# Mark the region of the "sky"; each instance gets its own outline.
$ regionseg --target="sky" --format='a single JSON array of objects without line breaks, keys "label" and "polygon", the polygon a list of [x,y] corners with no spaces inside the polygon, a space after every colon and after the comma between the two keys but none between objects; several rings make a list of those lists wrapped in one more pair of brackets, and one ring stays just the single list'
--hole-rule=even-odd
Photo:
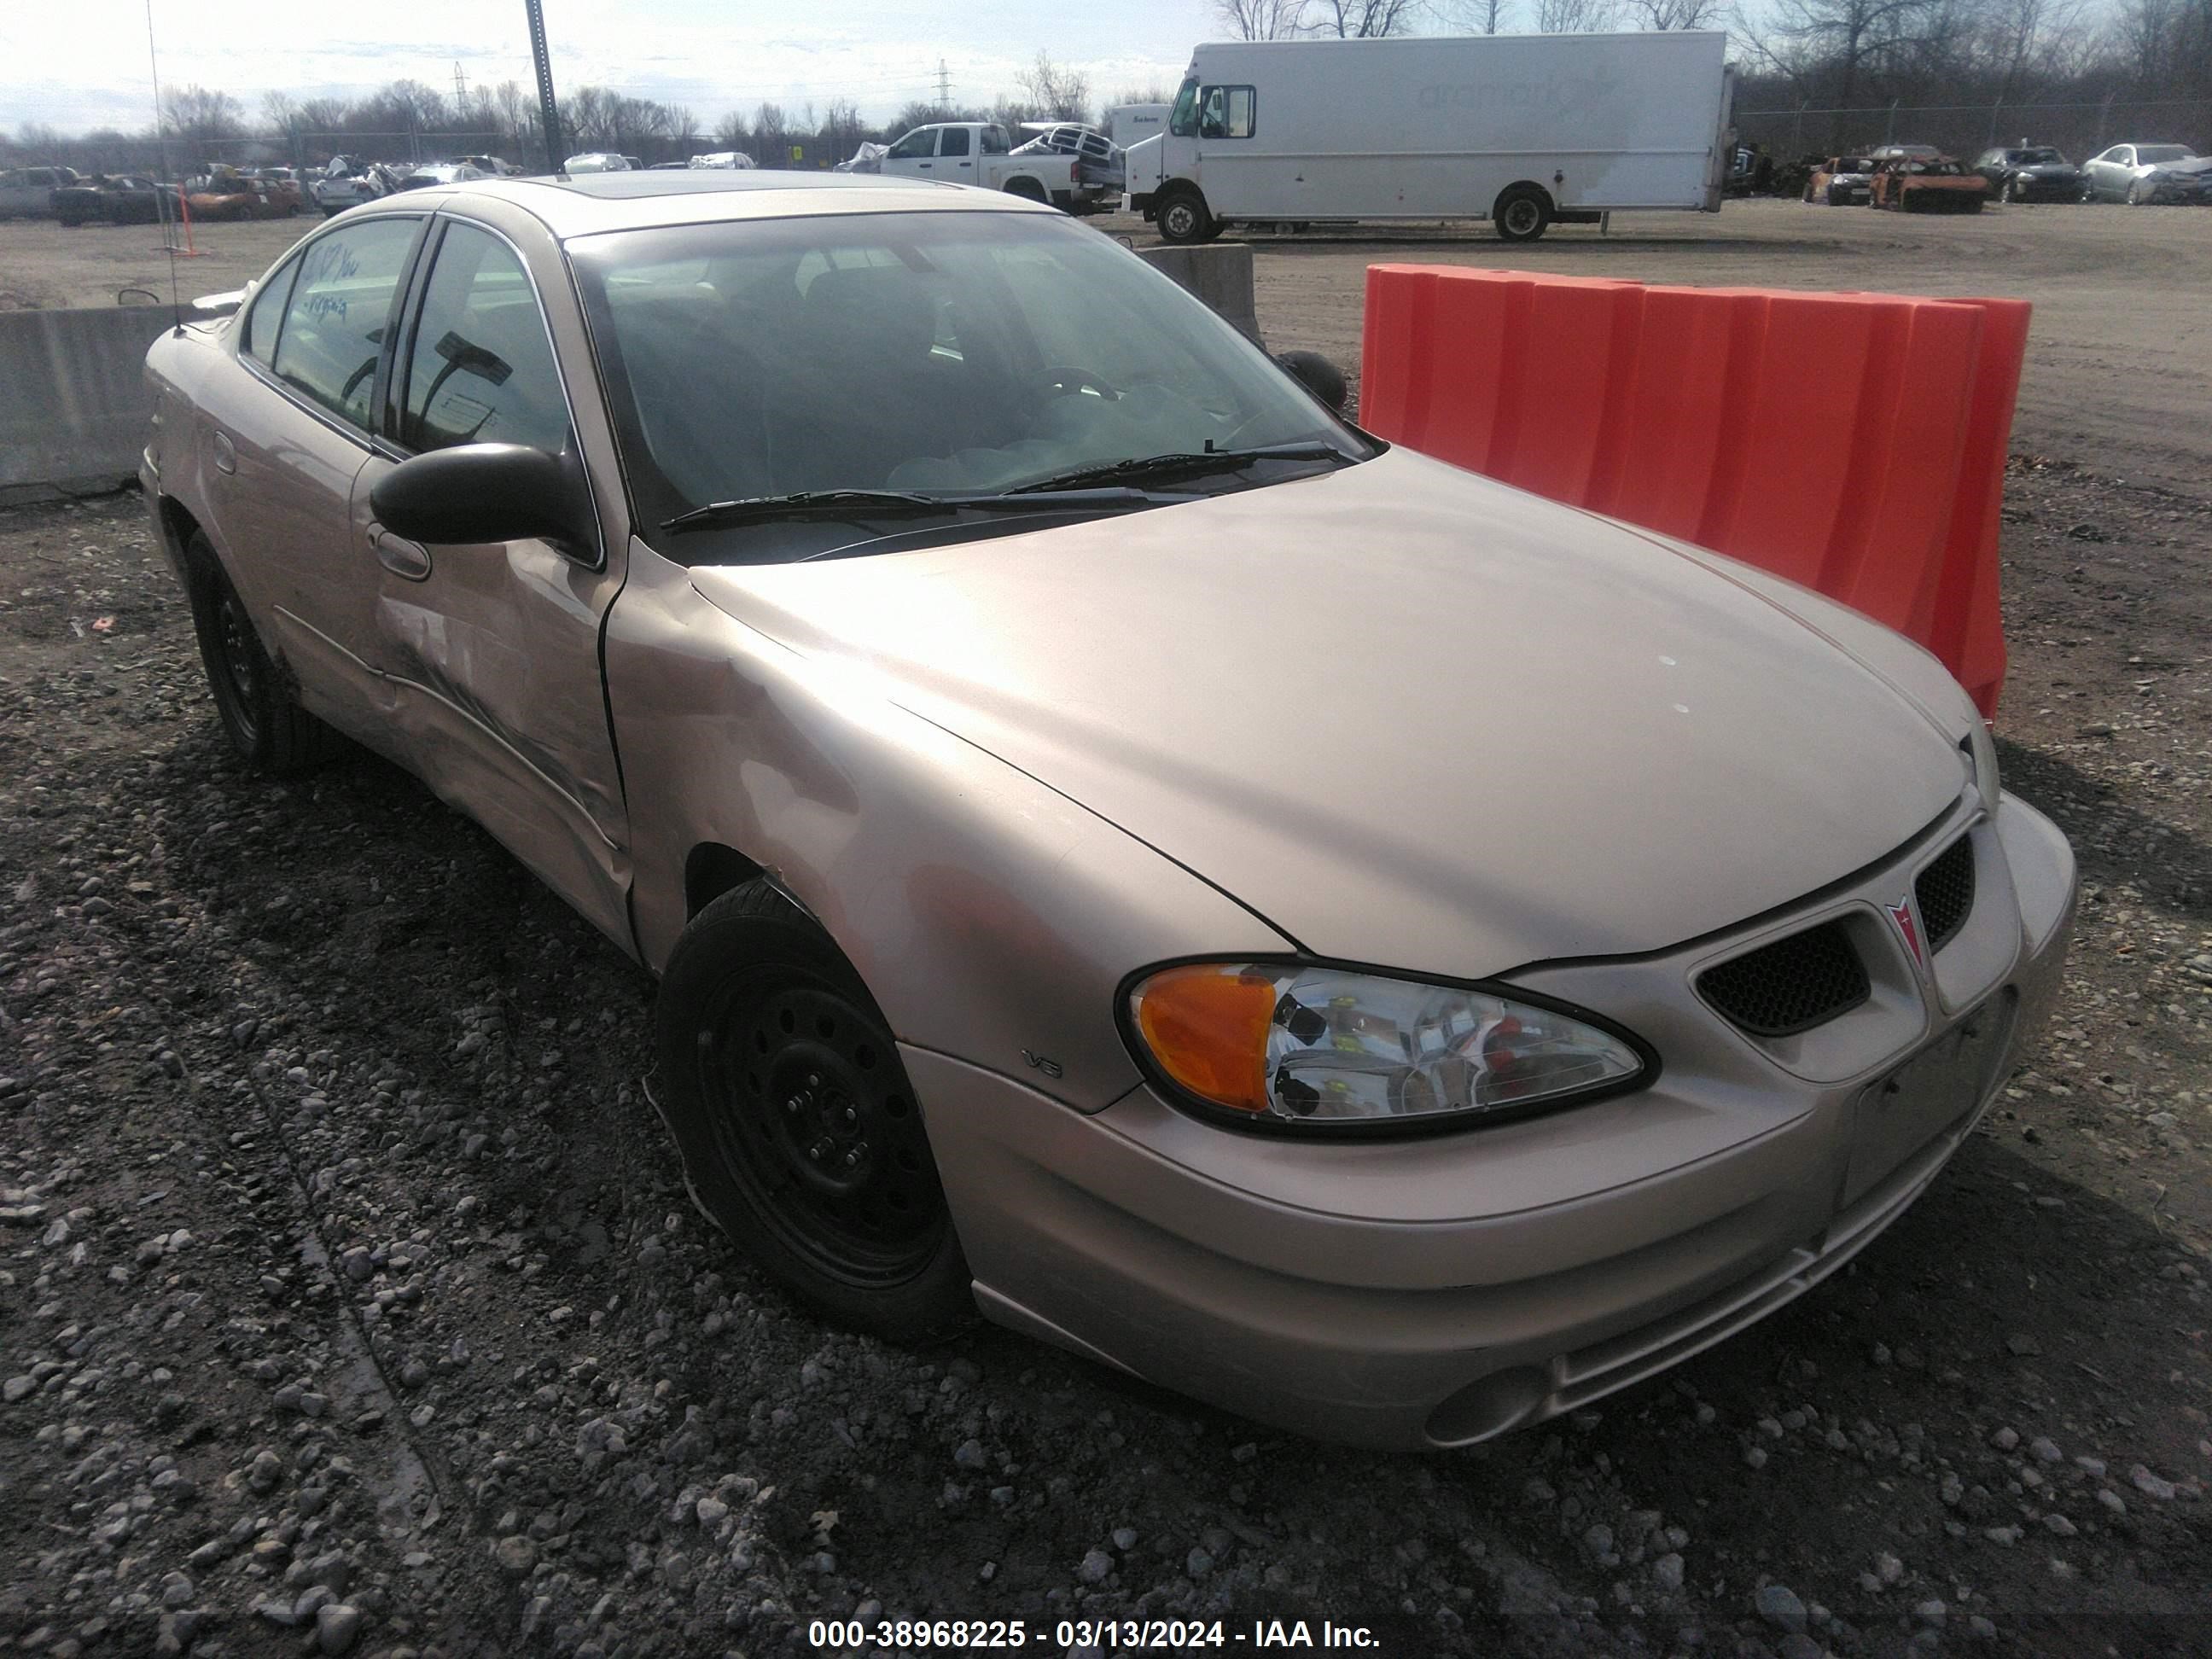
[{"label": "sky", "polygon": [[[1017,76],[1041,49],[1089,74],[1094,99],[1104,102],[1127,88],[1178,82],[1193,45],[1220,33],[1207,0],[1119,0],[1092,5],[1057,0],[942,0],[935,4],[860,0],[743,8],[709,0],[544,0],[556,90],[590,82],[691,108],[708,129],[727,110],[774,100],[791,110],[848,96],[870,119],[885,119],[909,100],[934,98],[941,58],[956,101],[982,103],[1018,89]],[[297,98],[358,95],[394,79],[410,76],[450,93],[457,62],[471,88],[511,80],[534,88],[524,0],[368,0],[358,4],[308,4],[301,0],[150,0],[163,87],[193,83],[231,92],[257,118],[264,92],[278,88]],[[0,131],[38,122],[74,133],[107,125],[134,131],[151,125],[153,100],[147,43],[149,0],[0,0]]]}]

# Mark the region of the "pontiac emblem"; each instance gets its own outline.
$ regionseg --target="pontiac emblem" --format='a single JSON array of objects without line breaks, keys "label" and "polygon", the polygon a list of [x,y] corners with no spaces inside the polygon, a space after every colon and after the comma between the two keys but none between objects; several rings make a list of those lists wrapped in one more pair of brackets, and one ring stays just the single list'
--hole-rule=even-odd
[{"label": "pontiac emblem", "polygon": [[1927,964],[1925,953],[1912,908],[1910,894],[1899,903],[1885,906],[1901,935],[1917,966],[1924,969]]}]

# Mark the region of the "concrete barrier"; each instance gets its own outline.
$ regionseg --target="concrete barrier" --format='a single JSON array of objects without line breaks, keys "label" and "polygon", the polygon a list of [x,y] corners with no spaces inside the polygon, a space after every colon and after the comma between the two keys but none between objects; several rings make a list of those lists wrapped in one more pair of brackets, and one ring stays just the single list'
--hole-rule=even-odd
[{"label": "concrete barrier", "polygon": [[110,487],[136,474],[151,411],[143,377],[147,347],[175,320],[167,305],[0,312],[0,498],[30,486],[72,489]]},{"label": "concrete barrier", "polygon": [[1139,257],[1201,300],[1250,338],[1265,347],[1255,313],[1252,250],[1250,246],[1235,242],[1193,246],[1158,246],[1136,250]]}]

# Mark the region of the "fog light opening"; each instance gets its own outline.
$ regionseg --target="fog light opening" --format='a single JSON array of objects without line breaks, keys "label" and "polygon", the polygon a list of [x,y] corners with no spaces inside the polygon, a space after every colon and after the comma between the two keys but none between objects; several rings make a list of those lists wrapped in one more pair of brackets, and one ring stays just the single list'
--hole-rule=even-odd
[{"label": "fog light opening", "polygon": [[1463,1446],[1494,1437],[1525,1421],[1540,1407],[1550,1392],[1550,1378],[1543,1370],[1530,1365],[1497,1372],[1464,1388],[1446,1399],[1431,1414],[1424,1431],[1430,1440],[1438,1446]]}]

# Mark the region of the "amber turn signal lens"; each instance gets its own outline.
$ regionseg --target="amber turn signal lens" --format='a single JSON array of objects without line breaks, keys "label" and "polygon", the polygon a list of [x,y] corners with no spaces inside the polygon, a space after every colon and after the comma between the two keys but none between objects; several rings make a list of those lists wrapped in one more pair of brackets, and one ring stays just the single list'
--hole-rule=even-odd
[{"label": "amber turn signal lens", "polygon": [[1132,1011],[1146,1048],[1172,1080],[1197,1097],[1224,1107],[1260,1114],[1271,1110],[1265,1072],[1269,1030],[1278,997],[1273,980],[1216,963],[1167,969],[1145,980],[1131,994]]}]

